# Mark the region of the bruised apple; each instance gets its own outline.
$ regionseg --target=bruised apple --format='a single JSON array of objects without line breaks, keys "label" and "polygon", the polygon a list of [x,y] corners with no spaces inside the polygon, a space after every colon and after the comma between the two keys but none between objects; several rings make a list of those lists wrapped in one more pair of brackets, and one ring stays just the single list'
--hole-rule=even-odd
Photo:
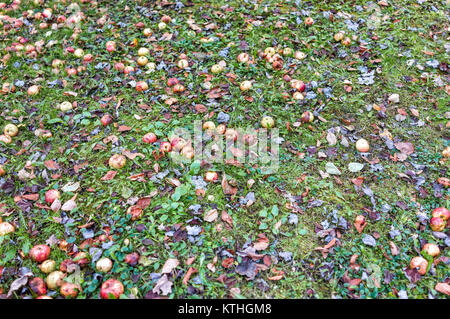
[{"label": "bruised apple", "polygon": [[440,232],[444,230],[446,226],[446,223],[442,218],[438,217],[432,217],[430,221],[430,226],[433,231],[435,231]]},{"label": "bruised apple", "polygon": [[428,261],[424,258],[419,256],[411,259],[410,263],[410,267],[411,269],[415,269],[417,270],[419,274],[424,275],[427,271]]},{"label": "bruised apple", "polygon": [[71,298],[75,298],[81,290],[81,289],[80,285],[68,282],[65,282],[61,285],[60,290],[60,294],[66,298],[70,297]]},{"label": "bruised apple", "polygon": [[264,128],[270,128],[274,127],[274,120],[273,118],[269,116],[266,116],[262,118],[261,122],[261,126]]},{"label": "bruised apple", "polygon": [[35,294],[39,296],[46,295],[47,291],[47,287],[44,280],[43,279],[39,277],[34,277],[29,283],[30,288]]},{"label": "bruised apple", "polygon": [[134,252],[126,255],[124,260],[125,262],[126,263],[131,266],[136,266],[139,260],[140,256],[137,252]]},{"label": "bruised apple", "polygon": [[124,287],[121,282],[115,279],[109,279],[103,283],[101,287],[100,295],[102,299],[118,299],[124,292]]},{"label": "bruised apple", "polygon": [[59,271],[54,271],[48,275],[45,281],[48,287],[48,288],[53,290],[59,287],[63,284],[63,280],[65,276],[65,275],[63,272]]},{"label": "bruised apple", "polygon": [[309,123],[313,122],[314,118],[314,117],[313,113],[309,111],[305,111],[302,115],[301,117],[301,121],[305,123]]},{"label": "bruised apple", "polygon": [[217,172],[215,172],[209,171],[205,173],[205,181],[210,182],[212,182],[218,180],[218,176]]},{"label": "bruised apple", "polygon": [[143,142],[148,144],[156,142],[157,138],[155,134],[150,132],[150,133],[145,134],[142,139]]},{"label": "bruised apple", "polygon": [[32,248],[29,253],[30,258],[35,261],[39,263],[43,262],[43,261],[47,260],[50,254],[50,247],[46,245],[42,244],[43,245],[37,245]]},{"label": "bruised apple", "polygon": [[423,250],[429,255],[433,257],[439,256],[440,252],[439,246],[433,243],[427,243],[423,246],[422,250]]},{"label": "bruised apple", "polygon": [[172,148],[172,146],[170,142],[166,141],[164,142],[162,142],[160,146],[160,151],[166,153],[170,152]]},{"label": "bruised apple", "polygon": [[437,207],[439,208],[435,208],[432,212],[432,217],[438,217],[446,221],[450,218],[450,212],[447,208],[443,207]]}]

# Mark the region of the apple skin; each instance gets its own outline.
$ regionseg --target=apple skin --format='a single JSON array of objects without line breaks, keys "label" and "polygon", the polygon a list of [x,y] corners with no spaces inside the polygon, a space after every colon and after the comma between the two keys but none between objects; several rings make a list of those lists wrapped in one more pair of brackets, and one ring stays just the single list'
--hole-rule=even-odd
[{"label": "apple skin", "polygon": [[47,291],[47,287],[44,280],[43,279],[39,277],[34,277],[29,283],[30,288],[35,294],[39,296],[46,295]]},{"label": "apple skin", "polygon": [[134,253],[127,254],[125,257],[124,262],[131,266],[136,266],[139,260],[140,256],[137,252],[132,252]]},{"label": "apple skin", "polygon": [[442,232],[446,227],[446,223],[442,218],[438,217],[432,217],[430,221],[430,226],[433,231]]},{"label": "apple skin", "polygon": [[39,263],[41,263],[48,259],[48,258],[50,254],[50,247],[46,245],[36,245],[30,250],[29,255],[31,259]]},{"label": "apple skin", "polygon": [[67,282],[65,282],[61,285],[60,290],[60,294],[66,298],[68,297],[73,298],[75,298],[81,290],[81,288],[79,285]]},{"label": "apple skin", "polygon": [[109,279],[103,283],[101,287],[100,296],[103,299],[118,299],[124,292],[124,288],[123,284],[119,281],[115,279]]},{"label": "apple skin", "polygon": [[450,219],[450,210],[444,207],[437,207],[439,208],[435,208],[432,212],[432,217],[438,217],[446,221],[449,219]]},{"label": "apple skin", "polygon": [[49,189],[45,194],[45,202],[49,203],[47,204],[52,204],[55,200],[60,198],[60,192],[58,190],[54,189]]},{"label": "apple skin", "polygon": [[147,144],[153,143],[156,142],[157,138],[155,134],[150,132],[150,133],[145,134],[142,139],[143,142]]}]

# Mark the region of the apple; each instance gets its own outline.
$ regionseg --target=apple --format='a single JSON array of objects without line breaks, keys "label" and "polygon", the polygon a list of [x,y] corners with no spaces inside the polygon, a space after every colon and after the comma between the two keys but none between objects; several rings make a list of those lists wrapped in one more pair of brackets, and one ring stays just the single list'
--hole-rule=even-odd
[{"label": "apple", "polygon": [[77,253],[76,253],[73,259],[73,261],[79,265],[81,267],[83,267],[89,263],[89,261],[88,256],[86,252],[79,252]]},{"label": "apple", "polygon": [[54,189],[49,189],[45,194],[45,201],[50,204],[52,204],[55,200],[60,198],[60,192],[58,190]]},{"label": "apple", "polygon": [[439,256],[440,252],[439,246],[433,243],[427,243],[423,246],[422,250],[423,250],[429,255],[433,257]]},{"label": "apple", "polygon": [[261,126],[264,128],[269,129],[273,127],[274,127],[275,123],[273,118],[269,116],[264,116],[261,121]]},{"label": "apple", "polygon": [[351,39],[349,37],[345,37],[341,42],[344,46],[347,46],[351,44]]},{"label": "apple", "polygon": [[110,53],[115,51],[116,49],[116,43],[113,41],[107,41],[106,44],[106,50]]},{"label": "apple", "polygon": [[435,208],[432,212],[432,217],[438,217],[446,221],[449,219],[450,219],[450,212],[447,208],[443,207],[437,207],[439,208]]},{"label": "apple", "polygon": [[118,299],[124,292],[124,287],[121,282],[115,279],[109,279],[103,283],[101,287],[100,295],[102,299]]},{"label": "apple", "polygon": [[136,83],[136,87],[135,87],[138,92],[145,91],[149,89],[148,84],[144,81],[139,81]]},{"label": "apple", "polygon": [[141,207],[137,206],[130,206],[127,210],[127,214],[130,215],[131,215],[131,220],[133,221],[137,220],[141,218],[143,214],[143,210]]},{"label": "apple", "polygon": [[309,123],[313,122],[314,118],[314,117],[313,113],[309,111],[305,111],[302,115],[301,117],[301,121],[305,123]]},{"label": "apple", "polygon": [[356,145],[356,149],[360,152],[368,152],[370,148],[368,141],[362,138],[358,140],[357,139]]},{"label": "apple", "polygon": [[226,130],[226,126],[223,124],[219,124],[216,128],[216,130],[217,134],[221,135],[225,134]]},{"label": "apple", "polygon": [[138,65],[143,66],[145,66],[148,62],[148,58],[144,56],[140,56],[137,60]]},{"label": "apple", "polygon": [[119,70],[119,72],[124,70],[125,66],[122,62],[117,62],[118,63],[115,63],[114,67],[118,72]]},{"label": "apple", "polygon": [[422,257],[418,256],[411,259],[410,264],[410,269],[417,269],[419,274],[423,275],[426,273],[428,264],[428,261]]},{"label": "apple", "polygon": [[75,284],[68,282],[64,282],[61,286],[60,290],[60,294],[66,298],[68,297],[73,298],[75,298],[81,290],[81,289],[80,285]]},{"label": "apple", "polygon": [[188,67],[189,65],[188,60],[186,59],[180,59],[177,64],[177,65],[180,69],[184,69]]},{"label": "apple", "polygon": [[31,96],[36,95],[38,94],[40,89],[39,90],[39,86],[35,85],[33,85],[29,87],[27,91],[27,94]]},{"label": "apple", "polygon": [[75,263],[72,259],[65,259],[65,260],[61,262],[59,269],[60,271],[65,272],[72,273],[74,270],[75,272],[76,267],[73,266],[76,265],[76,261]]},{"label": "apple", "polygon": [[160,151],[164,153],[167,153],[171,151],[172,147],[170,142],[164,141],[166,142],[162,142],[160,146]]},{"label": "apple", "polygon": [[30,288],[35,294],[39,296],[46,295],[47,291],[47,287],[44,280],[43,279],[39,277],[36,277],[31,280],[30,280],[29,284]]},{"label": "apple", "polygon": [[162,22],[166,23],[170,23],[172,20],[172,18],[170,16],[166,15],[164,15],[161,19]]},{"label": "apple", "polygon": [[184,91],[185,89],[185,87],[181,84],[177,84],[175,85],[174,85],[172,89],[173,93],[180,93]]},{"label": "apple", "polygon": [[123,70],[124,74],[129,74],[135,71],[134,67],[130,66],[126,66]]},{"label": "apple", "polygon": [[63,284],[63,280],[66,275],[62,272],[60,271],[53,271],[47,276],[46,280],[45,280],[48,287],[48,288],[53,290],[59,287]]},{"label": "apple", "polygon": [[4,166],[0,164],[0,177],[4,176],[6,173],[6,172],[3,167]]},{"label": "apple", "polygon": [[147,37],[150,37],[152,34],[152,30],[149,28],[145,28],[143,31],[143,35]]},{"label": "apple", "polygon": [[282,52],[283,56],[291,56],[293,54],[293,50],[291,48],[287,47],[285,48],[284,48]]},{"label": "apple", "polygon": [[148,71],[146,72],[151,72],[155,70],[156,68],[156,64],[154,62],[150,62],[146,64],[146,67],[150,70]]},{"label": "apple", "polygon": [[54,59],[52,62],[52,67],[55,68],[61,68],[59,67],[63,66],[64,62],[62,60],[58,59]]},{"label": "apple", "polygon": [[240,63],[245,63],[249,62],[250,58],[249,54],[245,53],[240,53],[237,57],[237,61]]},{"label": "apple", "polygon": [[163,22],[160,22],[158,25],[158,29],[160,30],[164,30],[167,26],[167,24]]},{"label": "apple", "polygon": [[18,127],[14,124],[10,124],[12,123],[8,124],[4,127],[4,134],[9,136],[12,137],[16,136],[18,133]]},{"label": "apple", "polygon": [[108,162],[109,166],[112,168],[116,169],[120,169],[124,167],[126,163],[126,159],[125,156],[118,154],[113,154],[115,155],[111,156]]},{"label": "apple", "polygon": [[136,266],[139,260],[140,256],[137,252],[132,252],[134,253],[127,254],[124,259],[124,262],[131,266]]},{"label": "apple", "polygon": [[109,114],[105,114],[105,116],[104,114],[100,120],[101,124],[104,126],[106,126],[112,123],[113,119],[111,115]]},{"label": "apple", "polygon": [[46,245],[42,244],[43,245],[37,245],[32,248],[29,253],[30,258],[35,261],[39,263],[43,262],[43,261],[47,260],[50,254],[50,247]]},{"label": "apple", "polygon": [[247,91],[251,89],[252,87],[252,82],[251,82],[247,80],[243,81],[240,85],[240,90],[243,91]]},{"label": "apple", "polygon": [[334,36],[334,40],[338,42],[343,40],[344,38],[344,33],[341,31],[337,33]]},{"label": "apple", "polygon": [[62,112],[66,112],[72,110],[73,106],[71,105],[73,104],[68,101],[66,101],[62,102],[59,106],[59,107]]},{"label": "apple", "polygon": [[290,87],[300,92],[303,92],[305,90],[306,86],[304,82],[300,80],[292,79],[290,82]]},{"label": "apple", "polygon": [[67,75],[69,76],[73,76],[77,75],[78,71],[77,73],[77,69],[73,68],[66,68]]},{"label": "apple", "polygon": [[171,87],[179,83],[179,80],[176,78],[170,78],[167,80],[167,84],[170,88]]},{"label": "apple", "polygon": [[150,50],[148,48],[142,47],[140,48],[139,48],[137,53],[139,57],[140,56],[145,56],[149,54],[150,52]]},{"label": "apple", "polygon": [[97,271],[104,273],[106,273],[110,271],[112,269],[113,265],[112,260],[106,257],[103,257],[97,261],[96,266]]},{"label": "apple", "polygon": [[225,132],[225,136],[226,140],[231,140],[236,141],[238,137],[238,133],[235,129],[227,128]]},{"label": "apple", "polygon": [[181,151],[181,155],[188,159],[192,159],[194,156],[195,155],[194,150],[191,145],[188,145],[184,147],[183,148]]},{"label": "apple", "polygon": [[13,233],[15,231],[15,227],[11,224],[7,222],[0,222],[0,237],[3,236],[8,235],[6,234]]},{"label": "apple", "polygon": [[217,172],[216,172],[209,171],[205,173],[205,181],[209,182],[213,182],[217,180],[218,180],[218,176]]},{"label": "apple", "polygon": [[314,20],[310,17],[306,17],[304,21],[305,25],[309,26],[313,24],[314,22]]},{"label": "apple", "polygon": [[300,92],[297,91],[293,93],[292,98],[296,100],[302,100],[304,99],[304,95]]},{"label": "apple", "polygon": [[48,8],[46,9],[44,9],[42,13],[43,17],[47,19],[50,19],[52,16],[52,9]]},{"label": "apple", "polygon": [[1,136],[0,134],[0,142],[5,142],[3,143],[8,144],[12,142],[12,138],[8,135],[6,135],[2,134]]},{"label": "apple", "polygon": [[366,220],[364,216],[362,215],[357,215],[355,219],[355,224],[362,225],[366,222]]},{"label": "apple", "polygon": [[203,129],[206,130],[211,130],[211,131],[215,129],[216,128],[214,122],[210,121],[205,121],[207,122],[203,123]]},{"label": "apple", "polygon": [[87,54],[83,56],[83,61],[85,62],[89,62],[93,61],[93,55],[91,54]]},{"label": "apple", "polygon": [[48,259],[49,260],[45,260],[42,264],[39,265],[40,270],[44,273],[48,274],[52,272],[56,269],[56,263],[54,260]]},{"label": "apple", "polygon": [[295,59],[300,60],[304,59],[306,56],[306,54],[304,52],[300,51],[296,51],[294,54]]},{"label": "apple", "polygon": [[75,57],[80,58],[84,56],[84,50],[80,48],[76,48],[78,49],[75,49],[74,53]]},{"label": "apple", "polygon": [[183,148],[183,147],[187,145],[187,141],[182,138],[176,137],[172,142],[171,140],[172,149],[177,152],[181,151]]},{"label": "apple", "polygon": [[35,299],[54,299],[52,297],[45,295],[41,296],[40,296]]},{"label": "apple", "polygon": [[441,232],[442,231],[446,228],[446,223],[444,220],[439,217],[432,217],[430,221],[430,226],[433,231]]},{"label": "apple", "polygon": [[148,144],[156,142],[157,138],[155,134],[151,132],[146,134],[145,134],[142,139],[143,142]]},{"label": "apple", "polygon": [[273,56],[276,52],[276,50],[272,47],[267,47],[264,51],[264,55],[269,56]]},{"label": "apple", "polygon": [[442,156],[446,158],[450,157],[450,146],[446,147],[442,152]]},{"label": "apple", "polygon": [[222,72],[223,70],[222,66],[218,64],[214,64],[211,68],[211,72],[215,74]]}]

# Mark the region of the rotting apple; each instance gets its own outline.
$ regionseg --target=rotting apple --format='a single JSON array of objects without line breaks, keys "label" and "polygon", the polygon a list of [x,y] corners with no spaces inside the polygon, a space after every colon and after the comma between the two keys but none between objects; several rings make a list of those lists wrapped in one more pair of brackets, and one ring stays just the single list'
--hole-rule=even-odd
[{"label": "rotting apple", "polygon": [[204,130],[211,130],[211,131],[215,129],[216,127],[214,123],[215,122],[209,121],[205,121],[207,122],[204,122],[202,127],[203,127]]},{"label": "rotting apple", "polygon": [[145,28],[143,31],[143,35],[146,37],[150,37],[153,33],[151,29],[149,28]]},{"label": "rotting apple", "polygon": [[310,26],[314,23],[314,20],[310,17],[306,17],[304,21],[305,25]]},{"label": "rotting apple", "polygon": [[4,176],[6,173],[5,168],[4,170],[3,165],[0,164],[0,177]]},{"label": "rotting apple", "polygon": [[216,133],[220,135],[223,135],[226,131],[226,125],[222,124],[219,124],[216,128]]},{"label": "rotting apple", "polygon": [[39,263],[41,263],[46,260],[47,260],[50,254],[50,247],[44,244],[40,244],[42,245],[37,245],[30,249],[32,250],[29,251],[29,255],[31,259]]},{"label": "rotting apple", "polygon": [[46,295],[47,291],[47,287],[44,280],[43,279],[39,277],[36,277],[29,281],[29,283],[30,289],[37,295],[39,296]]},{"label": "rotting apple", "polygon": [[177,62],[177,66],[181,69],[184,69],[188,67],[189,65],[189,64],[187,59],[181,59]]},{"label": "rotting apple", "polygon": [[306,56],[306,54],[304,52],[300,51],[296,51],[294,54],[295,59],[299,60],[303,60]]},{"label": "rotting apple", "polygon": [[174,85],[172,89],[173,93],[181,93],[181,92],[185,91],[185,87],[181,84],[177,84],[175,85]]},{"label": "rotting apple", "polygon": [[133,220],[133,221],[141,218],[143,214],[143,210],[141,207],[134,205],[132,206],[130,206],[127,210],[127,214],[130,215],[131,215],[131,220]]},{"label": "rotting apple", "polygon": [[306,86],[304,82],[300,80],[294,79],[293,78],[290,82],[290,87],[300,92],[303,92],[305,90]]},{"label": "rotting apple", "polygon": [[245,53],[240,53],[237,57],[237,61],[240,63],[245,63],[249,62],[250,58],[249,54]]},{"label": "rotting apple", "polygon": [[450,210],[444,207],[437,207],[439,208],[435,208],[432,212],[432,217],[438,217],[446,221],[450,219]]},{"label": "rotting apple", "polygon": [[442,156],[445,158],[446,158],[450,157],[450,146],[446,147],[442,152]]},{"label": "rotting apple", "polygon": [[133,267],[137,265],[140,257],[139,253],[135,252],[132,252],[134,253],[127,254],[124,259],[124,262]]},{"label": "rotting apple", "polygon": [[123,284],[119,281],[115,279],[109,279],[103,283],[101,287],[100,294],[101,298],[104,299],[118,299],[124,292],[124,288]]},{"label": "rotting apple", "polygon": [[140,92],[148,90],[149,87],[148,86],[147,82],[143,81],[139,81],[137,82],[135,87],[138,92]]},{"label": "rotting apple", "polygon": [[2,142],[6,144],[8,144],[12,142],[12,138],[8,135],[3,134],[1,135],[0,136],[0,142]]},{"label": "rotting apple", "polygon": [[165,141],[160,144],[160,151],[164,153],[167,153],[171,151],[172,147],[170,142],[166,141]]},{"label": "rotting apple", "polygon": [[419,256],[411,259],[410,264],[410,269],[415,269],[417,270],[419,274],[423,275],[427,272],[428,262],[425,258]]},{"label": "rotting apple", "polygon": [[67,112],[71,110],[72,110],[73,107],[71,102],[67,101],[62,102],[59,106],[59,107],[62,112]]},{"label": "rotting apple", "polygon": [[227,128],[225,132],[225,136],[226,140],[235,141],[237,140],[239,134],[238,133],[235,129],[229,128]]},{"label": "rotting apple", "polygon": [[82,267],[86,266],[89,262],[88,255],[86,252],[77,252],[73,258],[73,261],[81,267]]},{"label": "rotting apple", "polygon": [[100,120],[101,124],[104,126],[106,126],[112,123],[113,119],[113,117],[109,114],[104,114]]},{"label": "rotting apple", "polygon": [[304,111],[306,112],[303,112],[301,117],[301,121],[305,123],[309,123],[313,122],[314,118],[314,117],[313,113],[309,111]]},{"label": "rotting apple", "polygon": [[111,156],[108,163],[110,167],[116,169],[120,169],[124,167],[126,163],[126,157],[120,154],[115,154]]},{"label": "rotting apple", "polygon": [[54,189],[49,189],[51,190],[46,191],[45,196],[45,201],[50,204],[52,204],[55,200],[60,198],[60,192],[58,190]]},{"label": "rotting apple", "polygon": [[60,293],[63,297],[68,298],[68,297],[73,298],[75,298],[81,290],[81,289],[80,285],[68,282],[63,282],[60,288]]},{"label": "rotting apple", "polygon": [[241,82],[240,86],[240,90],[243,91],[247,91],[251,89],[252,87],[252,82],[247,80],[246,80],[242,82]]},{"label": "rotting apple", "polygon": [[45,281],[49,289],[55,290],[56,289],[62,285],[64,277],[67,276],[61,271],[52,271],[47,277]]},{"label": "rotting apple", "polygon": [[438,217],[432,217],[430,221],[430,226],[432,230],[438,232],[442,232],[446,227],[446,223],[442,218]]},{"label": "rotting apple", "polygon": [[123,71],[125,67],[125,66],[122,62],[118,62],[114,64],[114,68],[118,71]]},{"label": "rotting apple", "polygon": [[342,41],[344,38],[344,32],[340,31],[334,35],[334,40],[337,42]]},{"label": "rotting apple", "polygon": [[191,145],[188,145],[184,147],[183,148],[181,151],[181,155],[188,159],[192,159],[194,156],[195,155],[194,150]]},{"label": "rotting apple", "polygon": [[176,78],[170,78],[167,80],[167,84],[169,87],[173,87],[175,85],[179,84],[179,80]]},{"label": "rotting apple", "polygon": [[302,100],[304,99],[304,95],[300,92],[297,91],[293,93],[292,98],[296,100]]}]

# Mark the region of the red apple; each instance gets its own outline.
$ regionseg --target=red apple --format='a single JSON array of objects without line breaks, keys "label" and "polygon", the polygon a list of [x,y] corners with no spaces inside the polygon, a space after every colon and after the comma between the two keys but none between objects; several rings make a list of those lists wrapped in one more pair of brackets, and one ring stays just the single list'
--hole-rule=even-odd
[{"label": "red apple", "polygon": [[115,279],[109,279],[103,283],[101,287],[100,295],[102,299],[118,299],[124,292],[124,287],[121,282]]},{"label": "red apple", "polygon": [[169,78],[167,81],[167,85],[170,87],[174,86],[179,83],[178,79],[174,78]]},{"label": "red apple", "polygon": [[30,258],[35,261],[39,263],[43,262],[43,261],[47,260],[50,254],[50,247],[42,244],[43,245],[37,245],[32,248],[29,253]]},{"label": "red apple", "polygon": [[52,297],[45,295],[41,296],[40,296],[35,299],[54,299]]},{"label": "red apple", "polygon": [[118,71],[123,71],[125,67],[125,65],[121,62],[117,62],[116,64],[115,62],[114,68]]},{"label": "red apple", "polygon": [[433,231],[441,232],[442,231],[446,228],[446,223],[444,220],[439,217],[432,217],[430,221],[430,226]]},{"label": "red apple", "polygon": [[143,142],[148,144],[156,142],[157,138],[155,134],[150,132],[150,133],[145,134],[142,139]]},{"label": "red apple", "polygon": [[181,84],[177,84],[175,85],[174,85],[172,89],[173,93],[181,93],[181,92],[185,91],[185,87]]},{"label": "red apple", "polygon": [[140,256],[137,252],[132,252],[134,253],[127,254],[125,257],[124,261],[131,266],[136,266],[139,260]]},{"label": "red apple", "polygon": [[60,290],[60,294],[66,298],[68,297],[73,298],[75,298],[81,290],[81,289],[80,285],[75,284],[68,282],[64,282],[61,286]]},{"label": "red apple", "polygon": [[112,123],[113,119],[111,115],[109,114],[105,114],[105,116],[104,114],[100,120],[101,124],[104,126],[106,126]]},{"label": "red apple", "polygon": [[34,277],[29,283],[29,285],[32,291],[39,296],[45,295],[47,292],[47,287],[44,280],[43,279],[39,277]]},{"label": "red apple", "polygon": [[55,200],[60,198],[60,192],[58,190],[54,189],[49,189],[45,194],[45,201],[50,204],[52,204]]},{"label": "red apple", "polygon": [[438,217],[446,221],[449,219],[450,219],[450,212],[447,208],[443,207],[437,207],[439,208],[435,208],[432,212],[432,217]]}]

